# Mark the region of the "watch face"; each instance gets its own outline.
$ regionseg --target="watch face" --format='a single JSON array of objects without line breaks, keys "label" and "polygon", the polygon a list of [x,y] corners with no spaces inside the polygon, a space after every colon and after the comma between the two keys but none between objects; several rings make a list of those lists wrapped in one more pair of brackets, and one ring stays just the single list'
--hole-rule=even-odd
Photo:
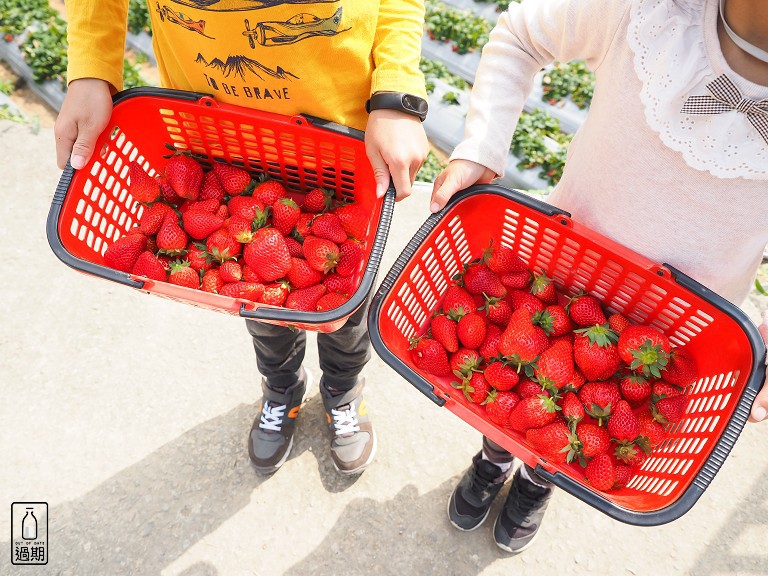
[{"label": "watch face", "polygon": [[426,112],[427,102],[421,98],[413,95],[408,94],[404,94],[402,100],[404,106],[409,109],[422,113]]}]

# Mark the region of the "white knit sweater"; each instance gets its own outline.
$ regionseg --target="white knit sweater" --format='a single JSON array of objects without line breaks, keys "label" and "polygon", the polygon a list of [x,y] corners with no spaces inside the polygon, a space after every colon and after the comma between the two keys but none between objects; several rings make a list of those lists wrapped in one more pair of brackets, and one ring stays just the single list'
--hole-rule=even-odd
[{"label": "white knit sweater", "polygon": [[686,116],[679,112],[689,95],[707,95],[706,84],[725,73],[746,97],[757,100],[768,98],[768,77],[763,86],[749,82],[731,70],[722,55],[717,35],[717,0],[525,0],[502,14],[484,50],[471,96],[464,139],[450,157],[475,161],[502,175],[511,137],[536,72],[553,60],[583,59],[596,74],[596,87],[588,116],[570,146],[564,174],[548,201],[571,214],[578,221],[660,263],[669,263],[738,306],[747,297],[768,240],[768,145],[742,112],[733,111],[713,116]]}]

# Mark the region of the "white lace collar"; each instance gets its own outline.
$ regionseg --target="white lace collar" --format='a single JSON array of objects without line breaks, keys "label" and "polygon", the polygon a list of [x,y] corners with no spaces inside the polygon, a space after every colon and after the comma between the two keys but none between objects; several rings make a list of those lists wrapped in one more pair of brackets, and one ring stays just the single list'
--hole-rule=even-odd
[{"label": "white lace collar", "polygon": [[751,82],[736,74],[728,65],[721,52],[717,35],[718,0],[633,0],[627,41],[634,54],[634,69],[642,84],[641,96],[648,125],[658,133],[666,146],[681,153],[686,163],[693,168],[708,172],[717,177],[768,180],[768,145],[743,113],[732,111],[706,116],[683,115],[680,111],[689,96],[708,94],[707,84],[722,74],[726,74],[746,98],[760,100],[768,97],[768,88]]}]

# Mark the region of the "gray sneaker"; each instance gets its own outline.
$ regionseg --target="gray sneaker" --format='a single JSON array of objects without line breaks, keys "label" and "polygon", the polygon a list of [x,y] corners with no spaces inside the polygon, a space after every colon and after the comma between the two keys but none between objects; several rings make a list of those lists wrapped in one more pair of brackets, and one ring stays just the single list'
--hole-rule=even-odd
[{"label": "gray sneaker", "polygon": [[506,472],[502,472],[500,467],[489,461],[482,459],[482,453],[478,452],[472,459],[472,464],[467,470],[452,493],[448,503],[448,514],[451,524],[456,528],[463,531],[471,531],[479,527],[486,519],[490,511],[492,504],[511,472],[511,468]]},{"label": "gray sneaker", "polygon": [[312,373],[301,367],[300,380],[280,393],[268,387],[265,380],[262,380],[263,396],[259,414],[254,421],[250,431],[248,446],[250,459],[256,471],[262,474],[272,474],[287,460],[292,447],[296,421],[307,388],[312,386]]},{"label": "gray sneaker", "polygon": [[505,504],[496,521],[494,528],[494,539],[498,547],[508,552],[515,553],[521,552],[530,546],[536,538],[549,502],[554,492],[554,486],[544,487],[528,480],[521,475],[524,464],[516,471],[512,481]]},{"label": "gray sneaker", "polygon": [[372,461],[377,447],[376,436],[369,418],[366,403],[362,395],[365,379],[359,380],[352,390],[334,396],[321,382],[320,391],[325,409],[328,426],[333,435],[331,442],[331,454],[334,465],[337,471],[345,475],[353,475],[362,472]]}]

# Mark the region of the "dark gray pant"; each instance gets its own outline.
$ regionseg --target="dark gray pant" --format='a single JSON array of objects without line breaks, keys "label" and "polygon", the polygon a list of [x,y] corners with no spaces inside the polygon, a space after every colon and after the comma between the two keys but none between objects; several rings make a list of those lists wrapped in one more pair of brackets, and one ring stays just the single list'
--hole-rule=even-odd
[{"label": "dark gray pant", "polygon": [[[484,436],[483,441],[482,448],[488,458],[489,461],[498,464],[504,464],[513,462],[514,457],[511,453],[488,438]],[[535,479],[535,482],[545,486],[552,486],[552,484],[547,480],[536,474],[533,468],[524,463],[530,478]]]},{"label": "dark gray pant", "polygon": [[[369,336],[366,320],[370,297],[363,304],[338,331],[330,333],[318,333],[317,338],[320,367],[322,371],[322,382],[325,387],[340,392],[345,392],[353,388],[361,371],[371,357]],[[291,385],[298,380],[300,368],[305,355],[306,343],[306,332],[247,319],[246,324],[253,341],[259,371],[265,378],[269,387],[280,389]]]}]

